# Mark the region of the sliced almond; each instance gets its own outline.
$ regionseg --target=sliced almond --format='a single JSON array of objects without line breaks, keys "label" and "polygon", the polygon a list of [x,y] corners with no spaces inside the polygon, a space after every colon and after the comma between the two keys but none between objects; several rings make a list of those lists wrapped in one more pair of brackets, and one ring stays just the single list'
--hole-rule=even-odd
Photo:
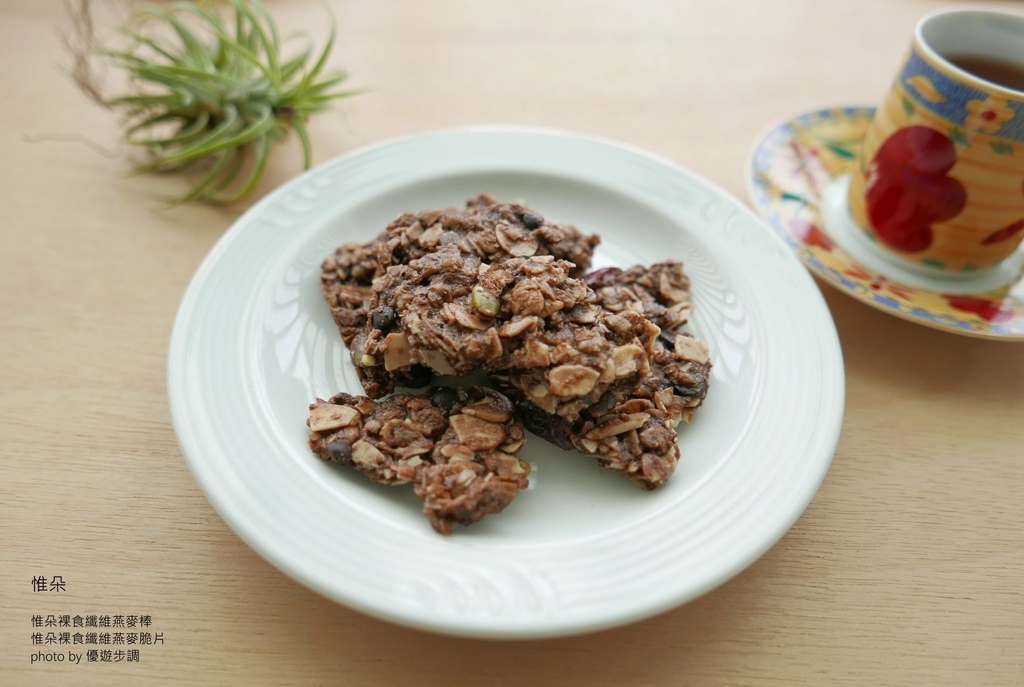
[{"label": "sliced almond", "polygon": [[442,308],[441,313],[442,317],[451,322],[455,322],[468,329],[485,330],[491,325],[479,316],[475,311],[471,312],[463,305],[459,305],[451,303],[446,303]]},{"label": "sliced almond", "polygon": [[395,454],[397,458],[404,460],[410,465],[420,465],[423,461],[417,457],[429,453],[433,448],[433,442],[425,440],[396,449]]},{"label": "sliced almond", "polygon": [[616,412],[622,412],[630,414],[644,412],[651,408],[651,402],[647,400],[638,398],[634,398],[626,401],[615,408]]},{"label": "sliced almond", "polygon": [[550,414],[554,414],[557,409],[557,402],[555,398],[549,394],[547,389],[540,385],[536,385],[527,392],[528,400],[542,410]]},{"label": "sliced almond", "polygon": [[484,334],[482,338],[482,343],[486,348],[486,353],[485,358],[488,360],[493,360],[503,355],[504,349],[499,335],[495,328],[491,326]]},{"label": "sliced almond", "polygon": [[489,422],[473,416],[460,413],[450,417],[449,421],[460,443],[476,451],[493,449],[499,447],[507,436],[504,427],[500,424]]},{"label": "sliced almond", "polygon": [[428,227],[435,224],[443,215],[443,211],[439,209],[422,211],[419,216],[421,221]]},{"label": "sliced almond", "polygon": [[675,349],[676,353],[690,360],[703,364],[709,363],[709,351],[706,345],[701,341],[690,336],[680,334],[675,336]]},{"label": "sliced almond", "polygon": [[476,478],[476,474],[471,468],[464,468],[457,476],[455,482],[462,486],[466,486]]},{"label": "sliced almond", "polygon": [[435,350],[423,350],[417,352],[419,360],[439,374],[451,375],[456,373],[455,369],[449,362],[442,352]]},{"label": "sliced almond", "polygon": [[390,371],[406,367],[412,363],[409,341],[405,332],[393,332],[384,339],[384,365],[386,370]]},{"label": "sliced almond", "polygon": [[519,257],[526,257],[535,255],[539,246],[537,239],[530,234],[526,234],[520,229],[501,224],[497,226],[495,231],[498,242],[501,247],[512,255]]},{"label": "sliced almond", "polygon": [[424,232],[424,228],[422,224],[417,221],[405,230],[406,235],[412,240],[418,239]]},{"label": "sliced almond", "polygon": [[600,313],[600,308],[596,306],[590,305],[591,306],[582,307],[572,313],[572,321],[581,324],[592,324],[596,322]]},{"label": "sliced almond", "polygon": [[644,349],[638,344],[632,343],[616,347],[612,352],[612,358],[615,368],[615,378],[621,378],[633,374],[638,370],[639,364],[643,359],[645,355]]},{"label": "sliced almond", "polygon": [[520,460],[515,456],[501,451],[497,451],[488,455],[488,461],[496,459],[502,464],[498,472],[506,474],[524,474],[528,476],[531,471],[531,467],[529,463]]},{"label": "sliced almond", "polygon": [[533,329],[536,327],[540,320],[534,316],[517,318],[503,324],[498,330],[498,334],[503,338],[513,338]]},{"label": "sliced almond", "polygon": [[443,230],[440,224],[433,224],[419,235],[418,240],[419,245],[432,250],[438,246],[440,236]]},{"label": "sliced almond", "polygon": [[[682,287],[685,283],[688,287],[687,278],[681,272],[682,268],[678,265],[678,269],[672,272],[662,272],[659,282],[659,292],[666,300],[673,304],[683,303],[689,300],[689,289]],[[673,276],[677,278],[674,280],[670,279]]]},{"label": "sliced almond", "polygon": [[451,462],[457,461],[472,462],[474,457],[473,451],[465,446],[457,444],[444,444],[439,449],[440,454]]},{"label": "sliced almond", "polygon": [[646,413],[632,413],[612,420],[599,425],[586,433],[585,438],[593,440],[599,440],[611,436],[615,436],[641,427],[650,419],[650,415]]},{"label": "sliced almond", "polygon": [[520,438],[513,441],[507,442],[503,444],[499,447],[500,450],[507,453],[514,454],[518,452],[522,447],[524,443],[524,438]]},{"label": "sliced almond", "polygon": [[493,423],[504,423],[512,417],[514,409],[511,402],[507,397],[491,389],[484,389],[487,397],[463,408],[462,413]]},{"label": "sliced almond", "polygon": [[350,426],[356,423],[360,417],[358,412],[353,407],[330,404],[320,404],[313,407],[310,412],[309,424],[311,431],[325,432],[339,428]]},{"label": "sliced almond", "polygon": [[352,462],[358,465],[368,467],[380,467],[386,463],[386,457],[377,447],[363,440],[358,440],[352,447]]},{"label": "sliced almond", "polygon": [[547,367],[551,363],[549,346],[541,342],[531,339],[526,341],[524,348],[524,354],[518,362],[520,367]]}]

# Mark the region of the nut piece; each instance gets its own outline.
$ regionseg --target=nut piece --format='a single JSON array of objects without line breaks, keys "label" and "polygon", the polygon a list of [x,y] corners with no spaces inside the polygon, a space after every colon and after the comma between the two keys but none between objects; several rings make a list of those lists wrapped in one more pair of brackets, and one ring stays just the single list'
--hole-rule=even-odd
[{"label": "nut piece", "polygon": [[411,364],[412,361],[409,343],[407,336],[404,332],[393,332],[386,337],[384,341],[384,365],[386,370],[390,371],[405,367]]},{"label": "nut piece", "polygon": [[473,306],[482,314],[489,317],[493,317],[497,315],[500,310],[500,302],[496,297],[485,290],[481,285],[477,284],[472,288],[471,297]]},{"label": "nut piece", "polygon": [[546,367],[551,364],[550,351],[550,347],[545,343],[532,339],[527,339],[523,354],[520,361],[520,365],[527,368],[536,367]]},{"label": "nut piece", "polygon": [[353,407],[328,404],[314,406],[310,411],[309,426],[312,431],[321,433],[354,424],[359,419],[359,413]]},{"label": "nut piece", "polygon": [[514,338],[538,326],[540,319],[534,315],[526,317],[514,319],[502,325],[498,330],[499,336],[503,338]]},{"label": "nut piece", "polygon": [[463,407],[463,413],[491,423],[503,423],[509,420],[512,416],[514,409],[512,404],[507,397],[491,389],[484,388],[480,389],[486,394],[486,398]]},{"label": "nut piece", "polygon": [[690,360],[703,364],[709,363],[710,358],[708,349],[705,343],[693,337],[680,334],[675,337],[674,345],[676,353]]},{"label": "nut piece", "polygon": [[681,272],[681,265],[677,274],[667,271],[661,272],[659,282],[659,293],[668,304],[678,304],[687,302],[689,299],[689,281]]},{"label": "nut piece", "polygon": [[383,453],[374,445],[360,439],[351,446],[352,452],[351,457],[354,464],[364,468],[377,467],[381,466],[385,463],[386,459]]},{"label": "nut piece", "polygon": [[459,442],[475,451],[495,449],[503,443],[506,437],[506,433],[503,426],[494,422],[490,422],[468,414],[457,414],[448,418],[455,432]]},{"label": "nut piece", "polygon": [[522,235],[522,230],[516,230],[506,226],[499,225],[495,231],[497,240],[500,246],[506,251],[513,256],[520,257],[526,257],[535,255],[539,247],[538,239],[531,234]]},{"label": "nut piece", "polygon": [[550,391],[557,396],[566,397],[576,397],[583,396],[592,391],[600,375],[598,371],[581,365],[567,364],[553,368],[549,373]]},{"label": "nut piece", "polygon": [[485,320],[476,309],[472,311],[464,306],[445,303],[441,310],[441,314],[447,322],[455,322],[468,329],[485,330],[489,328],[490,324],[490,316]]},{"label": "nut piece", "polygon": [[423,350],[418,352],[420,361],[438,373],[446,375],[451,375],[457,372],[441,351],[435,350]]},{"label": "nut piece", "polygon": [[645,358],[645,353],[642,347],[637,344],[629,344],[617,347],[612,352],[612,358],[614,365],[614,376],[618,378],[630,375],[637,371],[639,365]]},{"label": "nut piece", "polygon": [[650,418],[650,414],[641,412],[626,415],[622,417],[618,417],[599,425],[585,434],[586,438],[595,441],[611,436],[622,434],[630,430],[641,428]]}]

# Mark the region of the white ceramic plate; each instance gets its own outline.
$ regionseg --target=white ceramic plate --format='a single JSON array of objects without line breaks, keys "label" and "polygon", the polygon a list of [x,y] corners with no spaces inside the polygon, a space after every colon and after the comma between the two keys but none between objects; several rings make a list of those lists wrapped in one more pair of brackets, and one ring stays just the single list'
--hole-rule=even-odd
[{"label": "white ceramic plate", "polygon": [[[843,367],[836,332],[816,285],[788,249],[736,200],[700,177],[653,155],[606,141],[551,131],[485,128],[432,133],[359,150],[316,168],[280,188],[252,208],[224,236],[198,270],[181,304],[169,351],[169,395],[173,421],[186,460],[212,504],[241,537],[274,565],[332,600],[398,623],[448,634],[483,637],[546,637],[593,631],[645,618],[704,594],[749,565],[783,535],[810,502],[829,465],[839,435],[844,397]],[[381,487],[356,473],[322,463],[307,448],[307,404],[340,391],[361,391],[318,287],[319,262],[341,242],[368,240],[401,212],[460,204],[480,191],[526,202],[551,218],[602,234],[595,266],[683,259],[693,283],[692,331],[710,344],[714,366],[707,402],[680,433],[682,460],[674,477],[661,489],[647,493],[576,453],[564,453],[533,437],[520,454],[533,465],[532,485],[504,512],[446,538],[432,532],[411,489]]]}]

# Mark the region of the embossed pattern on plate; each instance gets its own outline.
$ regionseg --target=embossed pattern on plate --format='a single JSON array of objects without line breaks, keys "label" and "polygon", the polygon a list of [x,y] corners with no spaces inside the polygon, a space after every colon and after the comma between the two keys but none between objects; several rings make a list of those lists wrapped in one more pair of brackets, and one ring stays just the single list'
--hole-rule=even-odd
[{"label": "embossed pattern on plate", "polygon": [[[262,200],[228,231],[199,269],[182,302],[169,354],[169,393],[174,423],[186,460],[211,502],[238,534],[274,565],[332,599],[379,617],[419,628],[466,636],[541,637],[586,632],[630,622],[684,603],[718,585],[754,561],[790,527],[814,495],[834,452],[842,417],[843,369],[836,333],[817,289],[795,258],[740,203],[706,181],[658,157],[608,141],[542,130],[482,128],[429,134],[356,151],[312,170]],[[520,455],[532,464],[531,485],[505,512],[445,539],[431,531],[411,490],[385,488],[319,461],[306,447],[306,405],[338,391],[359,392],[358,382],[318,289],[319,262],[340,242],[368,240],[400,212],[459,204],[480,191],[527,202],[552,218],[603,235],[595,265],[649,263],[670,257],[686,261],[696,309],[689,327],[711,346],[714,365],[708,402],[679,434],[683,459],[673,480],[655,492],[644,492],[578,454],[562,452],[532,437]]]}]

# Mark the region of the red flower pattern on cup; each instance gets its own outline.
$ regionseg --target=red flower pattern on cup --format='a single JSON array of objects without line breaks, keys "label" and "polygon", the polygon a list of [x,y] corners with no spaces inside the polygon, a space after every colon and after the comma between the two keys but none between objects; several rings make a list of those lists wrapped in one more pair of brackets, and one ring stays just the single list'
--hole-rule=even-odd
[{"label": "red flower pattern on cup", "polygon": [[866,182],[866,202],[868,218],[881,241],[898,251],[919,252],[928,248],[933,242],[932,225],[951,219],[960,213],[966,205],[966,190],[962,183],[947,174],[957,162],[957,152],[952,140],[940,132],[922,125],[914,125],[897,130],[880,146],[870,165]]}]

